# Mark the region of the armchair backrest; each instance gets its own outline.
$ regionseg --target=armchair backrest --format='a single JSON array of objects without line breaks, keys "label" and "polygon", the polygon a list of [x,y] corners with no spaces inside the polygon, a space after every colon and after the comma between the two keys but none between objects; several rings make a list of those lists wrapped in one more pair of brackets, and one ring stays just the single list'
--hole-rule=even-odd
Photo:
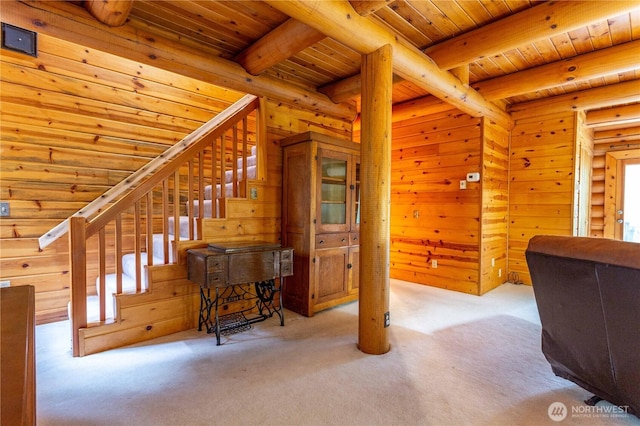
[{"label": "armchair backrest", "polygon": [[531,239],[525,254],[532,280],[534,292],[542,325],[542,350],[556,375],[572,381],[598,396],[614,404],[629,407],[630,412],[640,413],[640,313],[640,244],[599,238],[551,236],[537,236]]}]

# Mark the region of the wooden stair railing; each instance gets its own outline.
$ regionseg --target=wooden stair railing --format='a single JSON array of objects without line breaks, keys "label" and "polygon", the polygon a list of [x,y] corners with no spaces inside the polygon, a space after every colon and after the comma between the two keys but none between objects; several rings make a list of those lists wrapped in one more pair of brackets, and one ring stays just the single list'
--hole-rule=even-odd
[{"label": "wooden stair railing", "polygon": [[[41,246],[69,231],[71,297],[71,317],[73,356],[81,356],[79,330],[92,325],[88,320],[87,305],[87,283],[95,278],[98,297],[98,325],[107,322],[106,304],[112,293],[122,294],[125,286],[123,282],[123,255],[133,256],[135,260],[135,288],[126,289],[138,293],[147,290],[143,273],[145,265],[176,263],[177,257],[171,242],[197,239],[202,235],[201,217],[225,217],[226,198],[245,197],[247,192],[249,145],[254,146],[257,160],[255,178],[264,179],[264,143],[260,143],[264,130],[264,113],[258,109],[263,102],[254,96],[247,95],[106,193],[98,199],[41,238]],[[115,289],[108,287],[108,272],[115,276]],[[250,122],[249,117],[255,111],[255,121]],[[204,199],[207,192],[212,195],[211,200]]]}]

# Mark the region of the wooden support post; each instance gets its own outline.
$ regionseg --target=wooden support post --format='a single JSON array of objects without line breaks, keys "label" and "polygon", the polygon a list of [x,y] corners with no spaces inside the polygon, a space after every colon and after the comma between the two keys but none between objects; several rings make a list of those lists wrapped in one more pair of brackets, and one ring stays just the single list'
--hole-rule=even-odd
[{"label": "wooden support post", "polygon": [[71,288],[71,308],[72,352],[74,357],[83,356],[79,333],[79,329],[87,327],[87,302],[86,279],[86,221],[84,217],[72,216],[69,222],[70,274]]},{"label": "wooden support post", "polygon": [[256,113],[257,117],[256,139],[257,149],[257,165],[256,180],[262,182],[266,181],[268,163],[267,162],[267,147],[268,149],[267,132],[268,125],[267,122],[268,116],[267,112],[268,104],[266,97],[259,97],[259,105]]},{"label": "wooden support post", "polygon": [[392,45],[385,45],[376,51],[363,56],[361,69],[362,79],[361,193],[362,205],[360,232],[361,242],[360,246],[359,319],[359,349],[363,352],[371,354],[383,354],[390,350],[388,327],[389,323],[390,213],[392,93],[393,77]]}]

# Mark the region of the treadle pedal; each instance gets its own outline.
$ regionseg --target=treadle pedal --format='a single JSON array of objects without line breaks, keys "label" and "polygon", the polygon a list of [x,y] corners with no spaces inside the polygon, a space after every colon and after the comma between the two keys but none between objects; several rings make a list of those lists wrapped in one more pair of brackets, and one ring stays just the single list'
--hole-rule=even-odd
[{"label": "treadle pedal", "polygon": [[225,315],[219,317],[221,333],[219,334],[226,336],[246,331],[251,329],[251,325],[248,321],[243,313],[239,312]]},{"label": "treadle pedal", "polygon": [[600,397],[596,395],[595,395],[590,398],[584,401],[585,403],[586,404],[590,406],[595,406],[598,402],[603,401],[603,398]]}]

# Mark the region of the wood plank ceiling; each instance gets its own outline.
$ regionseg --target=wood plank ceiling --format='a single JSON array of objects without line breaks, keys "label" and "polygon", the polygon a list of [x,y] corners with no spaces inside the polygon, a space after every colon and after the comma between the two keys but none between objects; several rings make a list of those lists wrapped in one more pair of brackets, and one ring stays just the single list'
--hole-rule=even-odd
[{"label": "wood plank ceiling", "polygon": [[[239,63],[250,75],[261,75],[329,97],[333,102],[354,102],[359,112],[359,74],[362,50],[371,50],[375,39],[391,38],[410,53],[417,51],[421,55],[415,63],[417,74],[424,68],[423,76],[411,78],[411,65],[396,68],[397,81],[393,89],[393,105],[434,95],[441,99],[463,103],[479,94],[477,104],[502,111],[519,104],[572,93],[589,94],[595,89],[610,86],[604,96],[598,95],[587,108],[624,107],[615,114],[626,114],[640,121],[640,1],[573,1],[543,2],[527,0],[455,0],[281,1],[221,1],[217,0],[177,1],[134,0],[126,25],[213,52],[222,59]],[[442,94],[435,83],[450,82],[449,71],[461,80],[460,87]]]}]

